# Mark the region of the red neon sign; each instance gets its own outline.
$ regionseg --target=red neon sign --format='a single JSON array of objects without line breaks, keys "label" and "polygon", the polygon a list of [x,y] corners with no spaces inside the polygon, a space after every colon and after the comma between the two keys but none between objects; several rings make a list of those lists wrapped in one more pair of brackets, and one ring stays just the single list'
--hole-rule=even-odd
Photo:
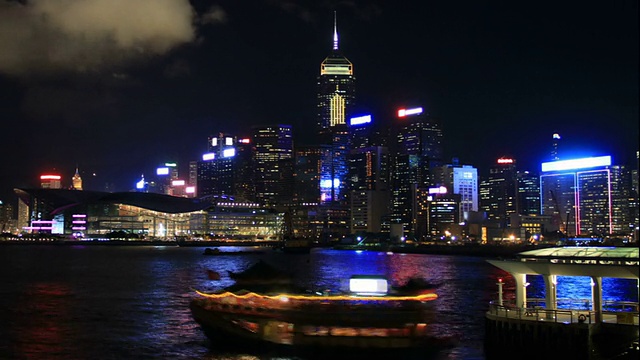
[{"label": "red neon sign", "polygon": [[42,180],[60,180],[61,178],[61,176],[59,175],[41,175],[40,178]]}]

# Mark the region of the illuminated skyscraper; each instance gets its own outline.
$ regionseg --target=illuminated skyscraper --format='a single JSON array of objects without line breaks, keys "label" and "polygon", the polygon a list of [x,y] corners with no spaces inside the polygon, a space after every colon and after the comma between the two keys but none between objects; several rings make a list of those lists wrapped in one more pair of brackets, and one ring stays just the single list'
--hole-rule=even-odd
[{"label": "illuminated skyscraper", "polygon": [[355,80],[352,62],[340,53],[336,19],[334,13],[334,24],[333,45],[331,53],[322,61],[318,81],[317,109],[318,123],[318,128],[322,150],[320,173],[321,204],[341,207],[347,205],[348,156],[350,149],[350,136],[346,120],[351,114],[355,99]]},{"label": "illuminated skyscraper", "polygon": [[389,159],[388,148],[379,146],[357,148],[351,151],[349,162],[350,162],[350,196],[351,230],[352,234],[358,231],[373,232],[380,232],[382,227],[383,219],[389,215],[389,192],[388,185]]},{"label": "illuminated skyscraper", "polygon": [[287,205],[292,203],[293,199],[293,170],[294,166],[293,149],[293,138],[291,125],[273,125],[254,128],[254,144],[255,148],[254,161],[254,180],[256,192],[256,201],[262,204],[269,206]]},{"label": "illuminated skyscraper", "polygon": [[320,203],[320,172],[322,149],[317,146],[309,146],[303,147],[299,146],[295,148],[295,157],[294,174],[295,178],[294,189],[294,202],[298,205],[316,205]]},{"label": "illuminated skyscraper", "polygon": [[251,140],[247,138],[243,138],[239,139],[228,134],[221,133],[214,137],[210,137],[208,143],[208,152],[202,155],[202,160],[197,163],[197,190],[198,198],[209,195],[220,196],[231,196],[235,197],[246,198],[253,195],[253,189],[252,184],[253,178],[250,169],[252,153]]},{"label": "illuminated skyscraper", "polygon": [[339,44],[336,19],[334,13],[334,23],[333,46],[331,53],[321,62],[320,74],[318,78],[318,92],[317,96],[318,102],[317,108],[318,112],[318,125],[320,133],[325,133],[333,127],[337,125],[345,125],[355,101],[355,79],[353,65],[339,50]]},{"label": "illuminated skyscraper", "polygon": [[459,165],[456,158],[455,163],[433,168],[433,180],[435,185],[439,186],[443,186],[447,189],[447,193],[451,194],[460,195],[460,200],[459,209],[460,213],[458,219],[465,219],[465,214],[474,211],[478,211],[479,204],[478,197],[478,180],[477,169],[470,165]]},{"label": "illuminated skyscraper", "polygon": [[408,109],[400,109],[394,125],[396,142],[393,146],[394,155],[391,176],[392,198],[391,224],[403,224],[406,229],[413,233],[419,230],[417,226],[418,220],[417,202],[419,192],[428,193],[428,189],[432,184],[432,169],[442,164],[443,153],[442,144],[442,132],[438,122],[423,111],[422,107]]},{"label": "illuminated skyscraper", "polygon": [[75,190],[82,190],[82,180],[79,174],[78,168],[76,166],[76,170],[75,173],[72,178],[72,188]]},{"label": "illuminated skyscraper", "polygon": [[167,162],[156,168],[156,176],[147,183],[145,183],[144,187],[139,189],[147,192],[160,193],[170,195],[173,193],[172,183],[179,179],[178,165],[174,162]]},{"label": "illuminated skyscraper", "polygon": [[46,174],[40,176],[41,188],[46,189],[60,189],[61,187],[61,176],[56,174]]},{"label": "illuminated skyscraper", "polygon": [[627,217],[620,211],[626,207],[623,203],[625,197],[620,186],[621,173],[623,169],[619,166],[612,166],[611,156],[594,157],[542,163],[540,180],[542,211],[543,215],[552,215],[559,230],[569,236],[597,234],[601,236],[628,229],[628,223],[621,224]]},{"label": "illuminated skyscraper", "polygon": [[487,219],[496,221],[505,229],[509,224],[510,215],[516,213],[517,189],[516,176],[517,176],[515,160],[510,158],[499,158],[494,165],[490,167],[488,176],[482,180],[480,186],[481,210],[487,213]]},{"label": "illuminated skyscraper", "polygon": [[538,175],[528,171],[517,171],[517,192],[518,190],[516,205],[517,213],[523,215],[540,215],[540,183]]},{"label": "illuminated skyscraper", "polygon": [[338,125],[333,127],[330,133],[330,144],[322,144],[322,153],[320,173],[320,183],[321,197],[320,199],[322,204],[340,204],[345,205],[347,200],[348,163],[349,147],[349,133],[346,125]]},{"label": "illuminated skyscraper", "polygon": [[555,161],[559,160],[558,149],[559,151],[559,143],[561,139],[561,137],[558,133],[554,133],[552,136],[552,141],[551,160]]}]

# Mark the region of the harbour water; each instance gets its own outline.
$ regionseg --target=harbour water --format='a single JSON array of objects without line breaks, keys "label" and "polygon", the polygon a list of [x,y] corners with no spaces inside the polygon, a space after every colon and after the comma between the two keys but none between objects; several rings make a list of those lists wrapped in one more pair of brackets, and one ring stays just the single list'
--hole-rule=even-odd
[{"label": "harbour water", "polygon": [[[458,256],[345,251],[317,249],[308,254],[286,254],[270,250],[262,254],[203,256],[203,248],[194,247],[8,245],[0,247],[0,359],[209,359],[213,360],[288,359],[277,354],[256,353],[249,348],[219,349],[209,342],[189,314],[188,303],[196,290],[212,291],[233,284],[226,271],[240,272],[261,259],[293,274],[297,284],[310,289],[338,291],[346,289],[349,276],[357,274],[386,275],[392,284],[401,284],[413,277],[421,277],[436,285],[439,297],[433,304],[436,316],[430,328],[442,336],[457,339],[454,345],[435,354],[425,355],[424,359],[485,359],[483,350],[484,318],[489,302],[497,297],[496,279],[505,278],[505,299],[513,295],[513,282],[507,274],[487,263],[485,258]],[[607,279],[603,284],[605,294],[615,300],[638,301],[636,281]],[[574,297],[577,301],[590,296],[588,288],[583,289],[584,279],[567,279],[558,297]],[[543,284],[533,277],[529,292],[537,297]],[[212,281],[207,277],[207,269],[221,273],[221,280]]]}]

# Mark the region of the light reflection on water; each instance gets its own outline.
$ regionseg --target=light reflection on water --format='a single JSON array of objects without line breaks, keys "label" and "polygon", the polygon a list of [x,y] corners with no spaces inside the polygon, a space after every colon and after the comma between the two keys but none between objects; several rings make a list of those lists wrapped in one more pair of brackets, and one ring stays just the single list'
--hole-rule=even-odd
[{"label": "light reflection on water", "polygon": [[[581,276],[557,276],[557,288],[558,308],[562,309],[575,308],[582,308],[589,309],[592,300],[591,277]],[[624,279],[602,278],[602,298],[603,302],[612,301],[619,301],[638,302],[638,282],[634,279]],[[544,278],[540,275],[528,275],[527,280],[530,284],[527,290],[527,296],[531,298],[545,299],[545,293]]]},{"label": "light reflection on water", "polygon": [[[0,358],[95,359],[152,359],[179,358],[221,360],[279,358],[275,355],[257,355],[246,349],[231,353],[213,349],[189,314],[188,304],[194,289],[213,291],[233,284],[227,271],[239,272],[261,259],[273,265],[291,272],[298,284],[310,289],[339,291],[347,289],[349,276],[357,274],[375,274],[387,276],[393,285],[401,285],[412,277],[421,277],[437,286],[438,299],[433,302],[434,320],[430,327],[435,333],[458,338],[459,342],[454,348],[445,350],[436,359],[483,359],[484,314],[490,301],[497,298],[496,280],[502,276],[505,281],[505,298],[513,297],[513,279],[501,270],[487,263],[484,258],[326,250],[315,250],[309,255],[297,255],[274,252],[262,254],[202,256],[203,248],[153,247],[120,247],[0,246],[0,274],[5,274],[0,289]],[[559,279],[559,296],[590,297],[590,292],[584,292],[584,279],[572,280]],[[629,285],[606,279],[602,284],[607,296],[628,296]],[[542,278],[532,278],[529,296],[533,297],[540,292]],[[208,280],[207,269],[218,271],[222,278],[218,281]],[[235,252],[243,248],[225,249]]]}]

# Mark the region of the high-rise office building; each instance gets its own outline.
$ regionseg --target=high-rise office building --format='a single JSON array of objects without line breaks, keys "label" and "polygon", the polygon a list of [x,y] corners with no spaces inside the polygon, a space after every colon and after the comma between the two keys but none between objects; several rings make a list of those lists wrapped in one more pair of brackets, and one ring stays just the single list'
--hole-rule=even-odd
[{"label": "high-rise office building", "polygon": [[621,224],[625,216],[620,212],[624,206],[624,195],[619,186],[622,167],[612,165],[611,156],[593,157],[542,163],[541,168],[540,183],[542,214],[551,215],[560,231],[568,236],[589,235],[597,235],[602,236],[620,231],[629,224]]},{"label": "high-rise office building", "polygon": [[156,176],[155,180],[150,183],[147,189],[152,192],[156,192],[164,194],[171,195],[173,191],[172,187],[173,182],[179,179],[179,174],[178,167],[177,163],[173,162],[167,162],[157,168],[156,169]]},{"label": "high-rise office building", "polygon": [[445,186],[440,186],[428,189],[425,201],[425,210],[426,226],[427,232],[426,237],[430,239],[437,237],[454,235],[458,237],[462,235],[459,224],[462,220],[460,213],[461,195],[450,193]]},{"label": "high-rise office building", "polygon": [[239,138],[227,134],[221,133],[216,136],[208,138],[208,152],[202,155],[202,160],[197,163],[197,190],[198,198],[209,195],[218,196],[231,196],[246,199],[249,195],[253,196],[253,179],[251,171],[252,151],[251,139],[247,138]]},{"label": "high-rise office building", "polygon": [[364,148],[364,147],[379,146],[388,147],[389,133],[389,129],[381,125],[379,121],[374,122],[373,115],[363,115],[349,119],[349,126],[351,149]]},{"label": "high-rise office building", "polygon": [[293,187],[294,157],[292,127],[289,125],[281,125],[275,125],[263,126],[254,128],[254,144],[255,148],[254,159],[254,183],[256,191],[256,200],[260,203],[269,206],[290,205],[293,201]]},{"label": "high-rise office building", "polygon": [[46,189],[61,189],[61,176],[56,174],[45,174],[40,176],[40,178],[41,188]]},{"label": "high-rise office building", "polygon": [[75,173],[72,178],[72,188],[76,190],[82,190],[82,179],[80,175],[79,176],[79,171],[77,167],[76,168]]},{"label": "high-rise office building", "polygon": [[388,186],[389,170],[389,156],[387,147],[374,146],[359,148],[351,150],[349,161],[350,165],[349,172],[350,196],[351,230],[352,234],[359,231],[370,232],[381,232],[383,220],[389,213],[389,198],[390,194]]},{"label": "high-rise office building", "polygon": [[436,185],[445,187],[449,194],[460,195],[459,215],[458,219],[465,219],[465,213],[474,212],[478,211],[479,207],[478,184],[478,178],[477,169],[470,165],[458,165],[457,160],[452,164],[443,165],[433,169],[433,180]]},{"label": "high-rise office building", "polygon": [[322,61],[320,69],[320,74],[317,80],[318,90],[317,98],[318,102],[317,108],[318,112],[318,127],[320,133],[324,133],[337,125],[346,125],[346,119],[350,118],[352,108],[355,102],[355,79],[353,65],[342,53],[339,48],[339,43],[336,19],[334,13],[334,22],[333,45],[331,53]]},{"label": "high-rise office building", "polygon": [[14,217],[14,209],[12,205],[4,202],[0,199],[0,233],[5,233],[14,232],[16,224]]},{"label": "high-rise office building", "polygon": [[489,169],[489,173],[480,183],[480,209],[485,212],[489,220],[495,221],[505,228],[509,226],[510,215],[517,212],[517,180],[516,161],[511,158],[503,158],[497,160]]},{"label": "high-rise office building", "polygon": [[295,154],[294,177],[294,203],[298,205],[318,205],[320,202],[320,171],[322,151],[320,146],[297,146],[294,150]]},{"label": "high-rise office building", "polygon": [[317,123],[320,146],[322,151],[320,169],[320,194],[319,221],[323,223],[323,237],[332,237],[336,234],[345,234],[349,232],[348,177],[348,159],[350,148],[350,136],[347,121],[351,116],[355,102],[355,80],[353,64],[340,52],[336,18],[334,13],[333,45],[331,52],[322,62],[320,68],[320,74],[317,79]]},{"label": "high-rise office building", "polygon": [[639,181],[638,164],[640,152],[636,151],[636,162],[635,167],[629,171],[630,175],[630,179],[629,180],[630,184],[629,199],[628,204],[630,215],[631,223],[629,227],[632,233],[632,237],[637,243],[639,234],[638,232],[640,228],[640,221],[639,214],[640,216],[639,185]]},{"label": "high-rise office building", "polygon": [[391,150],[394,154],[391,175],[392,196],[391,205],[392,210],[391,219],[391,224],[401,224],[412,233],[417,233],[417,205],[418,191],[428,193],[427,189],[432,185],[432,169],[442,164],[443,153],[442,144],[442,133],[439,123],[425,112],[422,107],[407,109],[400,109],[397,114],[397,118],[394,124],[396,141],[391,145]]},{"label": "high-rise office building", "polygon": [[550,157],[551,161],[556,161],[560,160],[559,155],[559,145],[561,140],[561,136],[557,133],[552,134],[552,140],[551,155]]},{"label": "high-rise office building", "polygon": [[349,172],[348,158],[350,149],[349,140],[349,133],[346,125],[335,125],[330,132],[330,143],[321,145],[322,151],[320,175],[321,204],[345,205],[347,201],[348,189],[348,170]]},{"label": "high-rise office building", "polygon": [[517,171],[516,177],[517,179],[517,199],[516,203],[517,213],[523,215],[538,215],[541,213],[540,198],[540,182],[538,174],[528,171]]}]

